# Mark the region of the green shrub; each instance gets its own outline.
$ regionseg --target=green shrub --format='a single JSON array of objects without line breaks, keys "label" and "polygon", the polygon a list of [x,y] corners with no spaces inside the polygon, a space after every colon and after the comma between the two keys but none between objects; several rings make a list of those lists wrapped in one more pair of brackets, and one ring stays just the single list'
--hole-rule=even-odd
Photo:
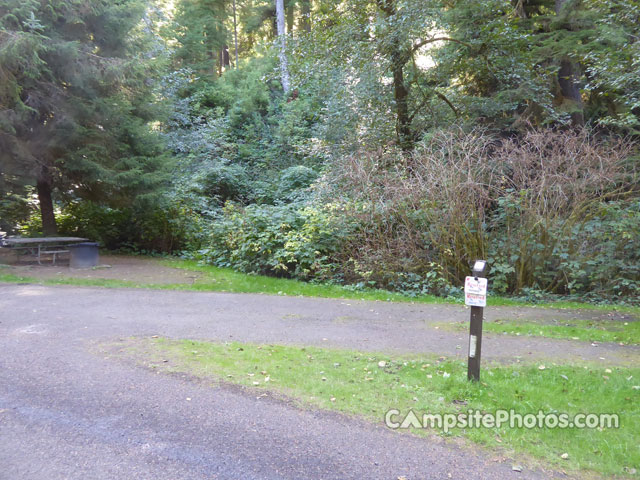
[{"label": "green shrub", "polygon": [[317,179],[318,175],[314,170],[303,165],[299,165],[297,166],[289,167],[282,172],[278,183],[277,198],[287,201],[295,200],[300,193],[300,191],[306,189]]},{"label": "green shrub", "polygon": [[268,274],[306,279],[312,278],[327,278],[336,267],[330,263],[330,258],[337,250],[346,233],[335,220],[330,212],[299,204],[273,206],[269,205],[252,205],[243,207],[228,202],[220,217],[211,225],[210,245],[199,253],[207,262],[220,266],[233,268],[247,273]]},{"label": "green shrub", "polygon": [[66,205],[57,217],[59,233],[63,235],[81,236],[100,243],[102,247],[112,250],[123,250],[133,252],[173,252],[197,247],[198,218],[179,206],[154,204],[136,204],[126,208],[113,208],[88,201],[77,201]]}]

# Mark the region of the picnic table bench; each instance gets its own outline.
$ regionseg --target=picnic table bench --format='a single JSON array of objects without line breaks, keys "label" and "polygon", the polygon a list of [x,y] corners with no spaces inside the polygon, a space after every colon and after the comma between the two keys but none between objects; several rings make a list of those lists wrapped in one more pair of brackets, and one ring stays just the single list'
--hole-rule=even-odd
[{"label": "picnic table bench", "polygon": [[9,237],[2,240],[3,246],[15,250],[18,255],[20,251],[25,251],[29,254],[36,256],[38,264],[42,265],[41,260],[43,255],[52,255],[52,264],[55,264],[57,255],[69,252],[68,247],[70,244],[87,241],[87,238],[75,237],[49,237],[33,238]]}]

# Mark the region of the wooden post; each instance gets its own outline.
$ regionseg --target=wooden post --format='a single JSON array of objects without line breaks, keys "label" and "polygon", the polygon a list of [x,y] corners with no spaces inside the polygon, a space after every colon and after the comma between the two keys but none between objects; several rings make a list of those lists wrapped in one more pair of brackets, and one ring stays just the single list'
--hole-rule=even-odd
[{"label": "wooden post", "polygon": [[[478,306],[471,306],[470,325],[469,347],[468,358],[468,380],[479,381],[480,377],[481,349],[482,339],[483,315],[484,307]],[[486,262],[482,261],[476,261],[473,269],[472,276],[476,278],[481,277],[485,271]]]}]

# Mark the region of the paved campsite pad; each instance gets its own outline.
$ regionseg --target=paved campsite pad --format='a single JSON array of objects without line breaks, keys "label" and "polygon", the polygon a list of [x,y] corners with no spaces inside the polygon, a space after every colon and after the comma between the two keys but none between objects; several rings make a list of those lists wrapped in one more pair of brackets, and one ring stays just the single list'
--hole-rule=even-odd
[{"label": "paved campsite pad", "polygon": [[[0,284],[0,307],[27,326],[46,323],[57,329],[91,329],[95,334],[105,337],[156,334],[173,338],[310,345],[372,351],[410,353],[431,353],[466,358],[467,334],[436,327],[444,321],[457,322],[468,320],[469,308],[459,305],[431,305],[247,294],[138,289],[109,289],[78,287]],[[586,361],[612,365],[631,365],[640,361],[640,346],[620,346],[616,344],[599,344],[595,347],[587,342],[487,334],[483,339],[483,359],[507,362],[534,360],[569,362]],[[559,310],[525,307],[494,307],[486,309],[487,318],[523,315],[528,316],[572,316],[577,314],[575,310]],[[584,311],[585,316],[606,315],[602,312]]]},{"label": "paved campsite pad", "polygon": [[[463,478],[476,479],[549,478],[550,472],[525,470],[514,474],[510,457],[464,448],[434,439],[421,439],[334,413],[299,408],[271,396],[256,398],[254,393],[226,385],[213,386],[182,375],[163,375],[111,359],[108,354],[99,354],[97,344],[134,335],[160,334],[177,337],[227,337],[221,332],[244,316],[240,326],[249,334],[262,319],[273,317],[264,327],[274,327],[273,335],[286,339],[290,324],[282,324],[280,311],[291,299],[267,296],[15,285],[0,285],[0,309],[11,314],[0,319],[0,463],[7,478],[34,479],[90,478],[95,480],[122,478],[153,479],[386,479]],[[341,302],[309,300],[313,308],[348,310]],[[263,316],[249,317],[259,310]]]},{"label": "paved campsite pad", "polygon": [[88,279],[110,279],[126,281],[142,284],[181,284],[192,285],[196,279],[201,277],[203,273],[169,267],[159,258],[153,258],[128,255],[100,255],[100,264],[97,268],[83,269],[71,269],[64,259],[54,265],[43,259],[43,265],[39,265],[31,257],[22,257],[17,262],[15,252],[0,252],[0,263],[8,265],[4,272],[19,276],[24,276],[43,280],[61,278]]},{"label": "paved campsite pad", "polygon": [[[372,478],[389,479],[459,478],[548,478],[550,474],[532,471],[513,473],[508,456],[463,449],[436,441],[399,434],[337,414],[300,409],[276,398],[257,398],[249,392],[223,385],[212,386],[181,375],[165,376],[97,354],[95,345],[137,336],[149,336],[341,347],[361,350],[435,353],[465,357],[466,336],[431,328],[442,320],[459,321],[469,316],[464,306],[397,304],[346,300],[196,292],[0,284],[0,360],[0,463],[7,478],[38,479],[78,478],[107,479],[132,477],[153,479]],[[604,344],[596,347],[580,342],[515,337],[488,336],[484,345],[483,358],[505,361],[544,359],[622,364],[638,362],[640,348]],[[500,307],[493,315],[524,313],[555,314],[550,310]],[[559,315],[572,315],[576,312],[555,311]]]}]

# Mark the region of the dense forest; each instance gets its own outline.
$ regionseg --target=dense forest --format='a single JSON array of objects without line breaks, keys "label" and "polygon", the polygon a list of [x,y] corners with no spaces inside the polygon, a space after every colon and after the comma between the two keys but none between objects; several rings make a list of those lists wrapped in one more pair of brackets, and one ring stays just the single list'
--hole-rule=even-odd
[{"label": "dense forest", "polygon": [[241,271],[348,285],[352,288],[383,288],[414,294],[456,295],[473,258],[488,258],[493,292],[529,296],[556,294],[630,302],[640,297],[640,192],[638,183],[640,120],[640,0],[0,0],[0,230],[21,235],[71,234],[94,239],[110,250],[180,254]]}]

